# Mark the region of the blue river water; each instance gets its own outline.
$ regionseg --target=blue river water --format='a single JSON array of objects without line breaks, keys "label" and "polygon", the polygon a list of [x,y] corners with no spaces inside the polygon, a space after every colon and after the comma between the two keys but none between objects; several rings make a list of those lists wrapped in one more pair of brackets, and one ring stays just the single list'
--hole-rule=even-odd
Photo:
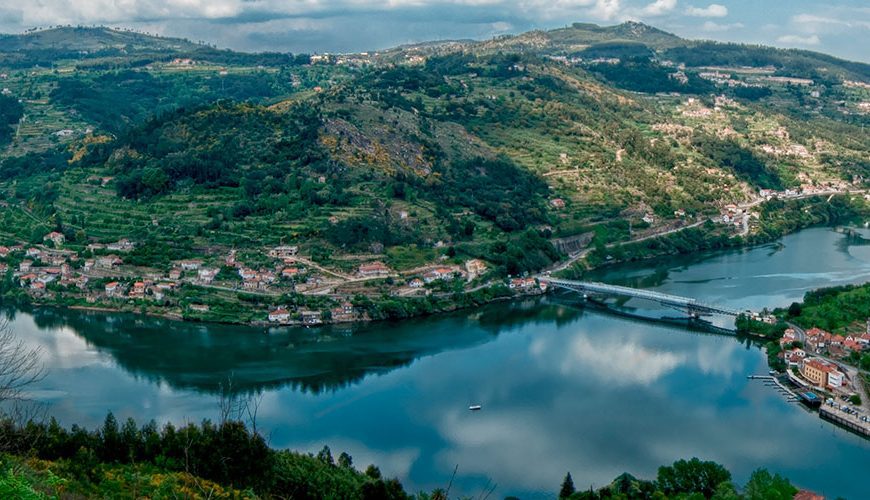
[{"label": "blue river water", "polygon": [[[217,417],[219,387],[227,384],[259,401],[258,424],[271,445],[315,452],[326,444],[336,453],[347,451],[360,469],[373,462],[412,491],[445,487],[457,467],[451,493],[476,495],[493,486],[497,495],[553,499],[565,472],[571,471],[578,488],[601,487],[626,470],[639,477],[654,478],[658,466],[694,456],[724,464],[741,484],[757,466],[784,474],[796,484],[834,498],[870,499],[870,442],[831,425],[747,375],[768,372],[761,348],[732,338],[629,319],[584,308],[570,293],[545,298],[496,304],[476,310],[410,321],[324,328],[268,331],[235,326],[190,324],[154,318],[45,308],[9,313],[14,330],[31,345],[40,347],[49,374],[32,392],[63,424],[99,425],[109,410],[119,418],[181,423]],[[757,248],[613,267],[590,275],[592,279],[665,291],[739,309],[787,306],[812,288],[870,281],[870,245],[827,228],[812,228]],[[655,308],[633,300],[625,307]],[[483,411],[469,412],[470,404],[481,404]]]}]

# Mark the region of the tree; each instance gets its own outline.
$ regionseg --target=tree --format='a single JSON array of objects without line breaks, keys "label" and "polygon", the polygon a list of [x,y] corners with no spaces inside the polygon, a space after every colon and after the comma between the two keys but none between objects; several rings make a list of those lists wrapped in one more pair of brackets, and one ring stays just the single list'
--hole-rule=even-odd
[{"label": "tree", "polygon": [[559,498],[567,498],[576,492],[576,491],[571,474],[568,472],[565,477],[563,481],[560,489]]},{"label": "tree", "polygon": [[789,481],[778,474],[771,475],[770,472],[762,468],[753,472],[745,488],[745,497],[748,500],[791,500],[798,491]]},{"label": "tree", "polygon": [[697,458],[693,458],[689,461],[683,460],[676,461],[672,466],[663,466],[659,468],[657,479],[658,487],[667,495],[677,495],[681,493],[699,493],[710,499],[717,488],[722,482],[731,481],[731,474],[723,466],[711,461],[702,461]]},{"label": "tree", "polygon": [[711,500],[740,500],[741,496],[737,492],[732,482],[726,481],[718,485]]},{"label": "tree", "polygon": [[17,337],[12,330],[11,325],[4,319],[0,319],[0,405],[7,403],[20,403],[27,400],[24,392],[26,388],[44,378],[45,370],[40,359],[42,351],[38,348],[31,348],[22,340]]}]

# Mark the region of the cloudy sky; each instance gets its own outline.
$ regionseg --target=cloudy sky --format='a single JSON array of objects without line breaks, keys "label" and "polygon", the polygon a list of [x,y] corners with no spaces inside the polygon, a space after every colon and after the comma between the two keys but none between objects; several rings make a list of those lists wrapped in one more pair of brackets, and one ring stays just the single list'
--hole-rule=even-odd
[{"label": "cloudy sky", "polygon": [[269,50],[303,52],[334,52],[373,50],[411,42],[451,38],[486,38],[501,34],[560,27],[575,22],[613,24],[631,19],[643,21],[685,37],[735,41],[811,49],[870,63],[870,2],[866,0],[685,0],[23,0],[0,0],[0,32],[13,33],[34,27],[68,24],[124,26],[171,36],[180,36],[241,50]]}]

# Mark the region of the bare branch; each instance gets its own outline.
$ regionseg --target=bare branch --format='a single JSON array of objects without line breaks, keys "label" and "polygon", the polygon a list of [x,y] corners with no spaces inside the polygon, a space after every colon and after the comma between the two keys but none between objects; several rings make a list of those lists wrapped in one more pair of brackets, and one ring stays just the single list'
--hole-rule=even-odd
[{"label": "bare branch", "polygon": [[25,342],[16,336],[7,320],[0,318],[0,404],[11,402],[20,402],[28,400],[25,389],[29,386],[43,379],[47,373],[41,361],[41,349],[29,347]]}]

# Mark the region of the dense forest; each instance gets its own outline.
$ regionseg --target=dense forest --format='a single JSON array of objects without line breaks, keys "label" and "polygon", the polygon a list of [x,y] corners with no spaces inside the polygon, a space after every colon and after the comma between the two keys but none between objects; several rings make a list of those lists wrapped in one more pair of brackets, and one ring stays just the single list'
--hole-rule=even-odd
[{"label": "dense forest", "polygon": [[[0,441],[4,446],[0,461],[0,494],[6,498],[51,498],[55,496],[131,498],[142,496],[157,498],[283,498],[308,499],[334,498],[371,500],[410,499],[429,500],[448,498],[449,487],[415,494],[408,493],[399,480],[385,478],[375,464],[368,465],[362,473],[349,454],[341,453],[336,459],[328,447],[323,447],[316,455],[269,448],[262,436],[237,420],[228,419],[220,423],[205,422],[176,427],[168,423],[161,428],[153,421],[141,426],[131,419],[120,424],[110,413],[100,428],[92,431],[75,426],[67,430],[52,419],[46,423],[33,422],[20,426],[7,419],[0,426]],[[640,499],[663,498],[747,499],[752,500],[790,499],[798,491],[787,479],[762,469],[756,470],[742,489],[736,486],[729,471],[719,464],[695,458],[660,467],[655,480],[641,480],[625,472],[600,490],[577,488],[569,472],[558,491],[559,499],[592,500],[608,498]]]},{"label": "dense forest", "polygon": [[228,100],[238,102],[257,102],[292,92],[291,77],[285,73],[260,71],[243,75],[233,74],[209,77],[198,75],[182,76],[156,76],[146,71],[134,70],[121,70],[102,73],[93,78],[65,78],[59,80],[56,88],[51,91],[50,98],[59,105],[74,109],[84,117],[104,130],[116,134],[122,133],[146,120],[180,108],[189,108],[220,100]]},{"label": "dense forest", "polygon": [[[204,422],[199,425],[191,424],[178,428],[169,423],[160,429],[153,421],[140,427],[131,419],[120,425],[110,413],[101,428],[91,431],[75,426],[66,430],[54,421],[17,426],[9,420],[4,420],[0,433],[5,453],[12,455],[0,459],[0,463],[5,467],[6,477],[0,476],[0,493],[6,488],[22,487],[21,480],[9,468],[13,458],[29,456],[54,463],[53,471],[73,485],[43,480],[42,489],[54,487],[71,494],[89,497],[135,497],[135,491],[154,481],[142,479],[176,473],[187,474],[213,482],[231,491],[247,491],[246,497],[318,499],[322,498],[403,499],[408,497],[399,480],[383,478],[376,466],[369,466],[363,474],[355,469],[351,457],[343,452],[336,460],[326,446],[316,456],[269,448],[263,437],[247,428],[242,422],[228,420],[221,423]],[[178,489],[157,490],[158,497],[172,497],[184,491],[182,483]],[[204,494],[194,490],[194,498]]]},{"label": "dense forest", "polygon": [[724,42],[705,41],[687,44],[683,46],[669,48],[663,51],[662,57],[684,63],[689,66],[741,66],[754,67],[773,66],[782,74],[788,76],[802,76],[815,75],[820,63],[826,63],[839,68],[844,72],[848,72],[858,78],[870,79],[870,64],[847,61],[816,52],[794,49],[785,49]]},{"label": "dense forest", "polygon": [[668,92],[679,92],[691,94],[697,94],[708,93],[714,89],[713,85],[691,73],[685,75],[688,80],[684,83],[672,76],[675,70],[662,66],[649,57],[627,57],[614,64],[608,63],[600,63],[591,65],[590,70],[600,75],[608,82],[617,87],[632,91],[649,93]]},{"label": "dense forest", "polygon": [[694,458],[690,460],[678,460],[671,465],[659,467],[656,480],[646,480],[638,479],[627,473],[618,476],[611,484],[597,490],[591,489],[578,491],[570,473],[566,475],[559,492],[559,499],[582,500],[621,499],[629,500],[640,499],[704,499],[727,500],[791,500],[798,491],[789,480],[777,474],[773,474],[762,468],[753,472],[745,486],[741,489],[733,483],[731,474],[726,468],[717,463]]},{"label": "dense forest", "polygon": [[859,332],[865,330],[867,321],[870,316],[870,284],[862,285],[848,285],[814,290],[806,293],[802,302],[795,304],[787,310],[791,320],[806,328],[817,327],[834,333],[847,333],[850,327]]},{"label": "dense forest", "polygon": [[15,98],[4,95],[0,95],[0,146],[4,145],[10,141],[14,131],[13,125],[17,124],[24,113],[24,108]]}]

